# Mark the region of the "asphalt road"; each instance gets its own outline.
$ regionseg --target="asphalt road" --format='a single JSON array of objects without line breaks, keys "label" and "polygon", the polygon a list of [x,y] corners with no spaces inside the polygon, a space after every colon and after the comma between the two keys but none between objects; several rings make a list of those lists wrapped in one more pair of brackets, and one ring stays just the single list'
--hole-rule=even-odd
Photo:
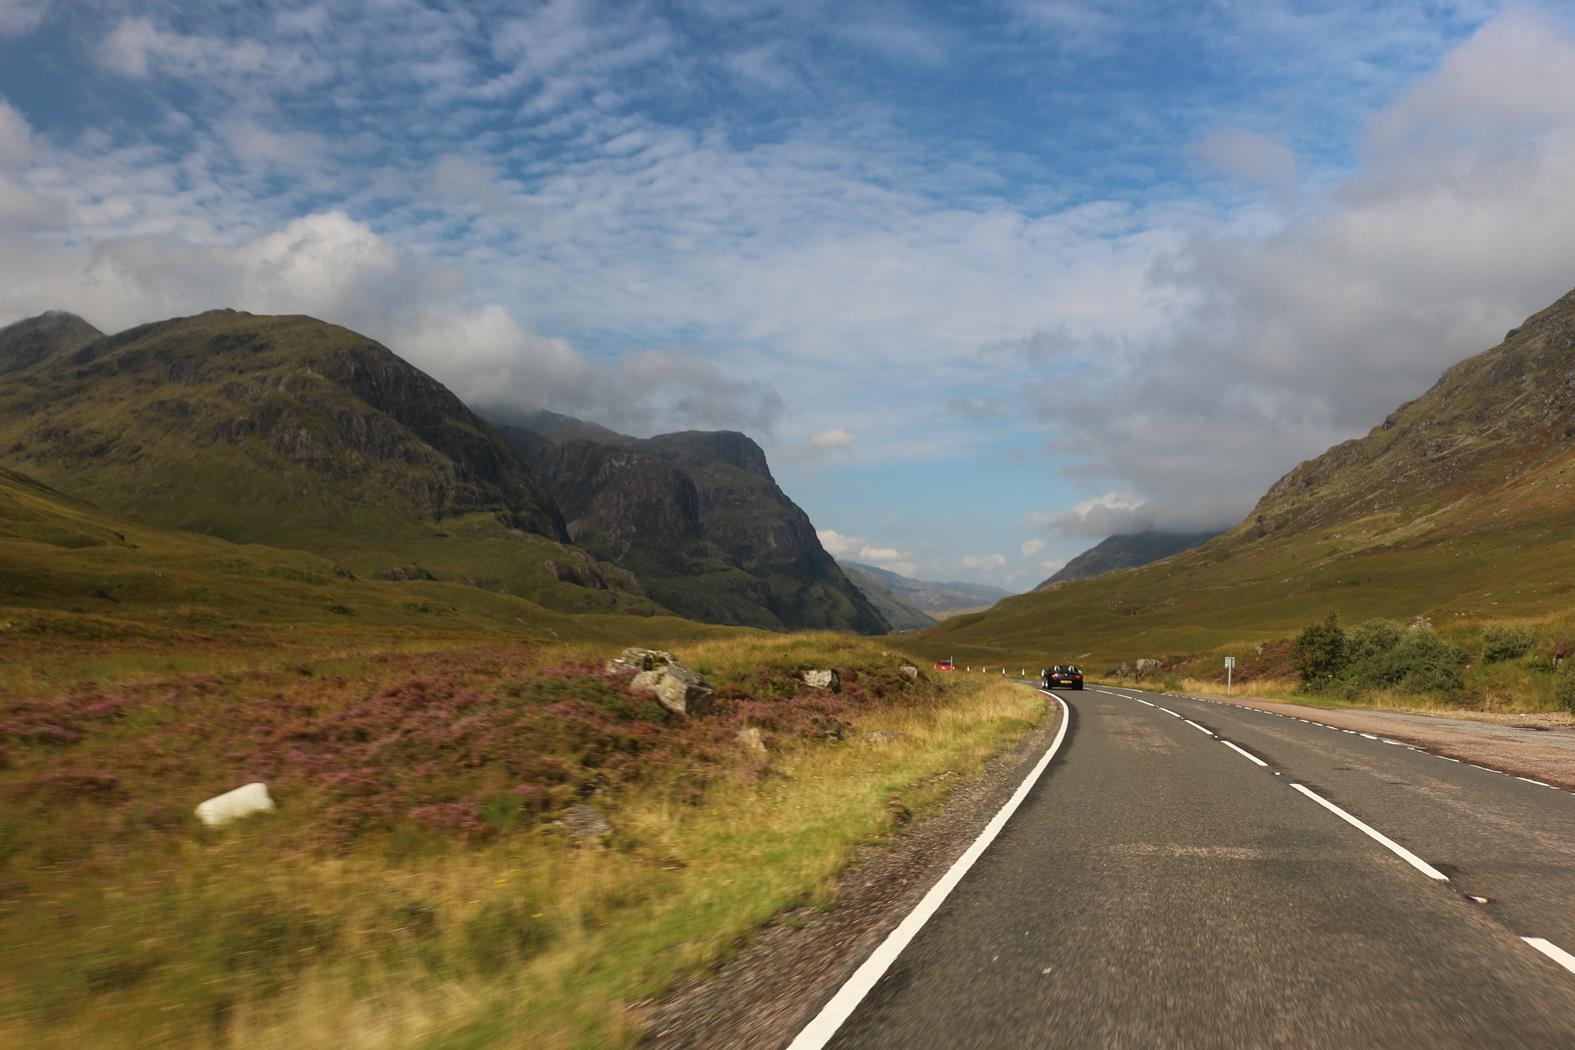
[{"label": "asphalt road", "polygon": [[1068,739],[1021,807],[835,1034],[829,1045],[840,1047],[1575,1047],[1575,973],[1524,938],[1533,937],[1575,952],[1575,795],[1389,743],[1287,717],[1174,696],[1092,688],[1063,694],[1071,709]]}]

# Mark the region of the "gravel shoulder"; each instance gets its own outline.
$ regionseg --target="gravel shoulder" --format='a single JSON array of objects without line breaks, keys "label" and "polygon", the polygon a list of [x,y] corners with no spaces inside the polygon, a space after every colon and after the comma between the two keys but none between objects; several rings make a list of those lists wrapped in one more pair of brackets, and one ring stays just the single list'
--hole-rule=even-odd
[{"label": "gravel shoulder", "polygon": [[1575,791],[1575,724],[1559,715],[1440,715],[1405,711],[1332,708],[1238,696],[1200,693],[1187,695],[1234,705],[1302,717],[1316,710],[1318,720],[1337,727],[1386,736],[1443,755],[1517,775],[1529,777]]},{"label": "gravel shoulder", "polygon": [[825,909],[806,907],[793,910],[761,930],[730,959],[703,978],[678,987],[664,997],[635,1005],[635,1011],[646,1027],[642,1046],[656,1048],[759,1048],[786,1045],[884,937],[892,930],[976,837],[1014,791],[1051,740],[1062,715],[1054,703],[1044,723],[990,763],[980,777],[959,782],[940,806],[916,819],[887,845],[864,847],[838,881],[836,903]]}]

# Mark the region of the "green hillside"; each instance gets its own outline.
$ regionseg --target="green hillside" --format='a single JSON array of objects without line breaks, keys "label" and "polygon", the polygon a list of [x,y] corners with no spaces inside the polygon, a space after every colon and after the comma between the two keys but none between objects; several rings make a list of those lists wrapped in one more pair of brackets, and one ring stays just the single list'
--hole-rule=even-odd
[{"label": "green hillside", "polygon": [[719,636],[727,631],[665,616],[565,615],[521,598],[450,581],[416,579],[392,581],[359,578],[341,564],[308,552],[247,544],[135,522],[70,498],[18,472],[0,468],[0,669],[0,690],[47,690],[82,676],[221,667],[245,653],[276,651],[282,656],[320,648],[411,645],[422,649],[475,644],[486,637],[510,644],[584,642],[627,643]]},{"label": "green hillside", "polygon": [[927,652],[980,662],[1075,659],[1099,669],[1139,657],[1209,657],[1244,652],[1265,641],[1289,637],[1332,611],[1350,623],[1378,616],[1406,622],[1425,615],[1442,631],[1469,642],[1481,624],[1507,620],[1531,623],[1546,641],[1565,636],[1575,623],[1575,388],[1567,379],[1575,369],[1575,297],[1573,292],[1511,333],[1502,345],[1452,367],[1428,393],[1402,407],[1364,438],[1353,440],[1299,466],[1269,490],[1248,519],[1208,543],[1152,565],[1007,599],[989,612],[952,618],[918,637]]},{"label": "green hillside", "polygon": [[306,317],[268,317],[223,310],[134,328],[114,336],[94,336],[80,320],[47,315],[0,330],[0,460],[58,489],[135,519],[236,541],[312,551],[363,577],[446,579],[523,597],[564,611],[658,611],[631,576],[568,545],[565,524],[549,493],[491,428],[442,386],[363,335]]}]

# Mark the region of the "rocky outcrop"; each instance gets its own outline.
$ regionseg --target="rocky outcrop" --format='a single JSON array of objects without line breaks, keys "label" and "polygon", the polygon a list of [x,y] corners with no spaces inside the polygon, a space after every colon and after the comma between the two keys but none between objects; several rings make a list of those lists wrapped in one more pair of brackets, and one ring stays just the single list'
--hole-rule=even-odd
[{"label": "rocky outcrop", "polygon": [[734,432],[683,432],[641,441],[563,416],[549,414],[542,425],[566,439],[559,444],[514,422],[531,416],[510,415],[500,431],[518,456],[535,464],[565,516],[572,540],[596,556],[624,567],[638,575],[651,597],[679,614],[706,621],[776,629],[824,628],[883,634],[891,627],[865,595],[851,583],[821,546],[809,518],[775,484],[762,449],[745,435]]},{"label": "rocky outcrop", "polygon": [[630,682],[630,689],[653,694],[661,705],[669,711],[679,716],[704,715],[711,710],[715,694],[713,689],[700,675],[674,661],[639,673]]},{"label": "rocky outcrop", "polygon": [[636,647],[630,647],[624,649],[618,656],[607,661],[604,666],[605,672],[617,674],[636,674],[654,669],[658,667],[671,665],[678,662],[670,652]]},{"label": "rocky outcrop", "polygon": [[841,684],[839,672],[834,669],[813,669],[802,672],[802,678],[806,685],[812,688],[828,690],[834,692],[840,692]]}]

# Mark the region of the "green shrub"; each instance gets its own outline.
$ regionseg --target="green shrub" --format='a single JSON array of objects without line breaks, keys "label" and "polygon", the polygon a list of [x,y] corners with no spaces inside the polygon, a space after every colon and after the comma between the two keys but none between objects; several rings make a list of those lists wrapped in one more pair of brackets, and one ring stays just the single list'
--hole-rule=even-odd
[{"label": "green shrub", "polygon": [[1348,632],[1346,643],[1347,665],[1359,665],[1378,659],[1391,652],[1400,644],[1405,634],[1404,627],[1393,621],[1375,618],[1367,621]]},{"label": "green shrub", "polygon": [[1383,684],[1409,692],[1443,693],[1459,691],[1464,685],[1461,668],[1468,658],[1466,651],[1445,641],[1432,631],[1409,631],[1395,648],[1366,665],[1364,679],[1375,684]]},{"label": "green shrub", "polygon": [[1529,629],[1520,626],[1506,625],[1489,627],[1483,633],[1483,663],[1491,663],[1520,658],[1530,652],[1536,640],[1535,635]]},{"label": "green shrub", "polygon": [[1571,713],[1575,713],[1575,672],[1566,670],[1558,676],[1555,688],[1555,699],[1557,706]]},{"label": "green shrub", "polygon": [[1462,666],[1470,654],[1428,630],[1407,630],[1391,620],[1371,619],[1347,632],[1341,629],[1332,614],[1327,620],[1308,626],[1298,637],[1294,654],[1297,666],[1309,688],[1356,699],[1365,691],[1384,688],[1421,693],[1451,693],[1463,688]]},{"label": "green shrub", "polygon": [[1331,613],[1326,620],[1308,626],[1298,635],[1293,654],[1294,662],[1304,681],[1318,687],[1343,672],[1346,662],[1346,634],[1339,626],[1336,614]]}]

